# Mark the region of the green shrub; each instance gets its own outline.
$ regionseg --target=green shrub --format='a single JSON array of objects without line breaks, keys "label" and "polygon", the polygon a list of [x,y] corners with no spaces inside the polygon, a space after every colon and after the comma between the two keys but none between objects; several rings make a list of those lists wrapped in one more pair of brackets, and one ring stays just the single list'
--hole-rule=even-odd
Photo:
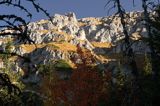
[{"label": "green shrub", "polygon": [[57,63],[54,64],[55,69],[58,71],[71,71],[72,70],[71,66],[66,62],[68,61],[63,60],[59,60],[55,62]]}]

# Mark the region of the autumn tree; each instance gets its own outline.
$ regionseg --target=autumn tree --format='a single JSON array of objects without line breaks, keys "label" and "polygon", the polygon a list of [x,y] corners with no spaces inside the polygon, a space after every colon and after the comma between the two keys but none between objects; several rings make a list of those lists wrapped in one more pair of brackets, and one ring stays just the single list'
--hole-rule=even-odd
[{"label": "autumn tree", "polygon": [[43,81],[42,86],[41,92],[45,94],[47,93],[48,94],[47,97],[48,97],[46,105],[51,106],[61,104],[65,105],[88,106],[96,106],[100,104],[107,104],[108,96],[107,91],[108,87],[107,84],[109,85],[110,80],[111,76],[109,73],[105,75],[105,78],[98,70],[98,69],[93,66],[92,67],[94,60],[92,54],[87,50],[89,52],[86,52],[86,50],[79,47],[78,46],[77,53],[78,53],[81,60],[81,62],[76,63],[76,59],[73,59],[72,57],[72,61],[76,64],[77,68],[73,70],[73,71],[69,79],[65,80],[59,79],[53,70],[53,72],[49,78],[48,77]]}]

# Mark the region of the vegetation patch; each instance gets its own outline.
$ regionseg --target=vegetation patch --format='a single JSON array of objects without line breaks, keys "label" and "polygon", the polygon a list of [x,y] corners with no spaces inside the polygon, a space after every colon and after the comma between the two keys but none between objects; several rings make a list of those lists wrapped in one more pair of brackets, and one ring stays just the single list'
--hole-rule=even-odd
[{"label": "vegetation patch", "polygon": [[71,71],[72,69],[72,68],[67,61],[63,60],[58,60],[54,65],[56,66],[54,66],[57,71]]}]

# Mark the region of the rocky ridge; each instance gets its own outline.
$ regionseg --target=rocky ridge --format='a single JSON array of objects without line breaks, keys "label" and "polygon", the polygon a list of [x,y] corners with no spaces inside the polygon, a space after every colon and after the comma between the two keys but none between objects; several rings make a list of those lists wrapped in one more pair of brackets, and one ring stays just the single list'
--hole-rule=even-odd
[{"label": "rocky ridge", "polygon": [[[5,42],[12,41],[12,42],[15,46],[12,47],[11,51],[24,56],[28,56],[31,58],[31,62],[35,64],[36,65],[41,64],[45,64],[52,60],[61,60],[59,59],[69,60],[73,56],[77,56],[76,49],[77,51],[77,45],[83,48],[90,50],[93,56],[97,59],[97,63],[100,63],[110,61],[115,59],[113,58],[107,58],[113,54],[118,53],[121,51],[121,42],[124,37],[123,32],[122,33],[123,29],[122,26],[120,22],[120,18],[111,16],[107,17],[98,17],[100,18],[91,17],[79,19],[77,19],[75,14],[73,13],[69,13],[65,15],[55,14],[52,18],[52,22],[48,20],[41,20],[36,22],[32,22],[28,24],[28,29],[29,37],[36,43],[34,44],[19,44],[18,41],[11,36],[3,37],[0,38],[0,41],[1,49],[5,49]],[[144,26],[144,22],[142,21],[142,17],[143,13],[141,12],[131,12],[127,14],[126,19],[128,32],[133,43],[134,42],[138,40],[142,37],[146,37],[146,29]],[[142,42],[137,42],[139,43],[134,43],[132,46],[133,50],[137,53],[144,53],[149,51],[148,47]],[[26,66],[20,62],[21,66]]]},{"label": "rocky ridge", "polygon": [[[95,47],[94,43],[109,43],[114,44],[118,42],[118,40],[123,39],[123,30],[122,26],[120,22],[120,18],[116,17],[113,20],[113,16],[96,18],[92,17],[87,18],[77,19],[74,13],[69,13],[65,15],[54,14],[56,15],[52,18],[53,24],[48,20],[41,20],[37,22],[33,22],[28,25],[30,32],[30,38],[35,41],[36,44],[39,44],[53,42],[67,42],[76,45],[80,43],[82,47],[83,46],[88,49],[93,50]],[[142,17],[142,12],[131,12],[127,14],[129,15],[127,16],[131,18],[126,19],[128,32],[131,38],[131,39],[136,40],[146,35],[146,30],[143,24]]]}]

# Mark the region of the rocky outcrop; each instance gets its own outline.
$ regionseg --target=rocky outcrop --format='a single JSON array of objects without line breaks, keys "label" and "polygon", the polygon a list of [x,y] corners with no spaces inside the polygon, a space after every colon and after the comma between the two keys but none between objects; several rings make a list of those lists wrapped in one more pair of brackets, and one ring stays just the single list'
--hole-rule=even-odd
[{"label": "rocky outcrop", "polygon": [[31,57],[31,61],[35,64],[46,64],[50,62],[51,61],[60,60],[61,59],[65,60],[70,59],[70,57],[74,55],[74,52],[65,52],[57,49],[53,49],[49,47],[46,46],[46,47],[34,50],[33,52],[28,55]]},{"label": "rocky outcrop", "polygon": [[[36,22],[32,22],[28,24],[28,30],[29,36],[35,43],[37,47],[33,46],[28,46],[20,44],[19,43],[16,38],[12,40],[14,45],[11,50],[13,52],[19,55],[23,56],[27,56],[31,59],[31,63],[35,64],[33,65],[46,64],[53,60],[58,60],[62,59],[66,60],[78,55],[76,52],[76,47],[77,45],[84,48],[90,50],[98,59],[99,57],[97,56],[101,55],[112,54],[121,52],[123,43],[122,44],[122,39],[124,39],[123,29],[119,17],[115,17],[111,16],[107,17],[101,17],[97,18],[91,17],[79,19],[77,19],[75,14],[73,13],[69,13],[65,15],[55,14],[52,18],[52,22],[49,20],[41,20]],[[143,42],[141,41],[137,41],[142,37],[146,37],[146,29],[144,26],[144,22],[142,21],[142,17],[143,13],[141,12],[131,12],[126,15],[127,28],[131,39],[133,51],[140,54],[142,53],[149,52],[148,46]],[[0,50],[6,51],[6,45],[5,47],[7,40],[13,38],[11,35],[9,35],[5,37],[0,37]],[[55,48],[54,49],[50,46],[47,45],[51,43],[63,44],[64,45],[60,45],[63,49]],[[26,64],[21,61],[20,63],[19,61],[19,66],[26,67],[26,66],[31,68],[34,67],[30,64]],[[69,46],[63,46],[66,45],[69,44]],[[68,50],[62,50],[66,48]],[[103,58],[106,56],[102,57]]]},{"label": "rocky outcrop", "polygon": [[[33,22],[28,25],[30,32],[30,38],[39,44],[40,43],[56,42],[59,41],[70,42],[73,44],[79,44],[76,42],[83,41],[90,42],[94,41],[99,42],[108,42],[112,43],[117,44],[118,41],[124,38],[122,26],[120,22],[120,18],[116,17],[113,20],[113,16],[107,17],[95,18],[91,17],[87,18],[77,19],[74,13],[69,13],[65,15],[54,14],[56,15],[52,17],[53,24],[51,21],[47,20],[41,20],[37,22]],[[141,37],[146,35],[146,30],[143,23],[142,18],[142,12],[131,12],[127,14],[128,18],[126,18],[128,32],[130,36],[133,40],[137,40]],[[89,44],[91,43],[86,43],[90,45],[86,45],[90,50],[95,49]],[[134,44],[133,49],[135,48]],[[118,49],[120,49],[119,46]]]}]

